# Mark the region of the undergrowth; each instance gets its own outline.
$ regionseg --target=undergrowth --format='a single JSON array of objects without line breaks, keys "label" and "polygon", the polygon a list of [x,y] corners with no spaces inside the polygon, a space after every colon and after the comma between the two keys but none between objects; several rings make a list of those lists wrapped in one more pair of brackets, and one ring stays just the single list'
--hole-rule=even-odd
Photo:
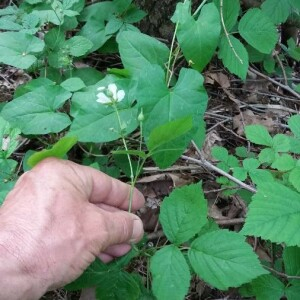
[{"label": "undergrowth", "polygon": [[[65,158],[73,146],[81,151],[80,162],[103,171],[117,178],[125,173],[133,189],[146,164],[151,161],[162,170],[172,166],[180,157],[204,165],[221,176],[215,179],[220,184],[224,197],[239,196],[248,208],[243,228],[239,232],[222,228],[208,215],[208,204],[200,182],[177,188],[162,202],[159,218],[167,243],[149,247],[147,236],[125,256],[109,264],[97,260],[74,282],[65,287],[68,291],[96,286],[96,299],[184,299],[188,292],[192,276],[197,276],[211,287],[225,291],[233,287],[238,288],[241,296],[262,299],[300,299],[300,115],[289,117],[286,133],[272,136],[263,125],[251,125],[244,129],[249,146],[239,145],[233,154],[221,146],[212,147],[212,155],[217,162],[216,167],[200,155],[205,138],[204,114],[207,108],[208,98],[202,74],[209,62],[217,60],[232,74],[245,81],[251,64],[255,63],[269,74],[281,74],[284,79],[283,89],[299,99],[300,86],[288,79],[294,63],[300,61],[300,49],[292,36],[285,41],[279,40],[279,27],[288,22],[299,24],[300,1],[296,0],[265,0],[259,7],[243,9],[238,0],[222,0],[204,1],[192,12],[190,0],[178,3],[172,19],[175,30],[170,46],[141,32],[136,25],[146,14],[129,0],[100,1],[88,5],[82,0],[26,0],[0,10],[0,60],[2,64],[25,70],[32,78],[17,88],[12,101],[2,104],[0,120],[1,168],[1,202],[17,180],[19,162],[13,154],[20,148],[20,140],[40,143],[45,149],[39,152],[34,149],[28,150],[22,159],[23,172],[28,170],[44,158],[51,156]],[[82,62],[88,60],[91,55],[110,55],[116,53],[121,57],[121,68],[108,67],[104,73]],[[279,254],[271,263],[260,259],[249,241],[251,236],[270,244]],[[149,266],[147,276],[129,271],[130,262],[137,257],[143,257]],[[182,155],[192,142],[198,155],[197,159]]]}]

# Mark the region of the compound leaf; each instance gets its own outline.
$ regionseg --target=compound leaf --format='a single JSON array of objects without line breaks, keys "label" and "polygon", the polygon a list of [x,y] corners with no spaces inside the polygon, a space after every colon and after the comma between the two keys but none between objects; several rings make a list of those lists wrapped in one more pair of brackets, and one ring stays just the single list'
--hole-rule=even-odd
[{"label": "compound leaf", "polygon": [[236,287],[248,282],[259,276],[267,273],[260,264],[258,259],[252,249],[243,236],[237,233],[224,230],[220,230],[207,233],[194,240],[188,253],[189,260],[194,270],[202,279],[218,289],[225,290],[231,287]]},{"label": "compound leaf", "polygon": [[173,245],[169,245],[156,252],[154,256],[151,258],[150,265],[150,269],[153,276],[152,288],[155,296],[159,299],[167,299],[182,300],[188,291],[190,279],[191,278],[189,268],[187,263],[183,255],[177,247]]},{"label": "compound leaf", "polygon": [[165,198],[162,204],[159,219],[161,223],[165,234],[170,241],[178,245],[191,239],[207,222],[207,204],[200,184],[195,184],[176,189],[169,195],[171,196]]},{"label": "compound leaf", "polygon": [[284,242],[288,246],[293,246],[297,245],[300,246],[300,231],[298,230],[300,226],[300,194],[283,185],[276,182],[260,182],[258,185],[258,192],[253,196],[252,201],[249,206],[249,211],[247,215],[245,225],[242,231],[243,234],[248,235],[260,236],[264,239],[268,239],[273,242],[280,243]]}]

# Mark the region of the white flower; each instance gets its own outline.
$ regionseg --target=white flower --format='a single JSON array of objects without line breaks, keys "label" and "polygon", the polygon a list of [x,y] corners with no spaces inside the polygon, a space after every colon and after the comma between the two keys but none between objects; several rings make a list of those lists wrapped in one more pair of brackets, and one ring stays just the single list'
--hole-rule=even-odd
[{"label": "white flower", "polygon": [[123,90],[118,90],[116,84],[109,84],[107,88],[105,87],[98,87],[97,89],[100,93],[97,94],[97,99],[96,101],[102,104],[108,104],[116,102],[119,102],[123,100],[125,96],[125,91]]}]

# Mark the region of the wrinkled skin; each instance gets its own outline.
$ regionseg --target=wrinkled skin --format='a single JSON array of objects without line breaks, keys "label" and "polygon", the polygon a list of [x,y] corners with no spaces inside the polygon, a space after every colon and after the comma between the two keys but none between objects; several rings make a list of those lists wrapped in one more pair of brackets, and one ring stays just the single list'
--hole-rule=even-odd
[{"label": "wrinkled skin", "polygon": [[[129,185],[121,182],[91,168],[78,165],[69,161],[65,161],[52,158],[43,161],[30,171],[22,175],[0,209],[0,271],[1,275],[0,284],[0,299],[37,299],[47,291],[65,285],[80,276],[90,263],[97,257],[106,262],[123,255],[130,250],[130,244],[139,241],[143,234],[143,226],[141,221],[136,215],[127,213],[130,189]],[[140,191],[134,190],[132,206],[133,211],[137,210],[143,206],[144,199]]]}]

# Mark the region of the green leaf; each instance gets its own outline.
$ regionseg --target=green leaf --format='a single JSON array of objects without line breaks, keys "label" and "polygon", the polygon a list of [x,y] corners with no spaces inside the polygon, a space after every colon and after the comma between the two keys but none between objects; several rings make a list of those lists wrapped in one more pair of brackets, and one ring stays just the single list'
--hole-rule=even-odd
[{"label": "green leaf", "polygon": [[285,172],[291,170],[295,167],[296,162],[291,155],[285,153],[275,158],[274,162],[272,163],[271,167],[278,170],[282,172]]},{"label": "green leaf", "polygon": [[300,4],[298,0],[289,0],[289,1],[293,7],[299,10],[300,10]]},{"label": "green leaf", "polygon": [[65,47],[69,47],[71,55],[77,57],[82,56],[88,53],[91,48],[93,47],[93,43],[88,39],[82,36],[75,36],[65,42]]},{"label": "green leaf", "polygon": [[261,6],[262,11],[275,23],[273,24],[279,24],[285,22],[291,12],[291,6],[289,2],[289,0],[265,0]]},{"label": "green leaf", "polygon": [[44,38],[45,40],[46,45],[51,49],[58,49],[64,46],[65,40],[65,35],[63,31],[60,28],[56,27],[46,33]]},{"label": "green leaf", "polygon": [[207,204],[200,184],[195,184],[176,189],[169,195],[171,196],[165,198],[162,204],[159,218],[165,234],[170,241],[178,245],[187,241],[193,237],[207,222]]},{"label": "green leaf", "polygon": [[247,175],[247,170],[246,170],[243,168],[239,167],[235,167],[234,169],[233,167],[233,176],[241,181],[244,181],[247,177],[248,173]]},{"label": "green leaf", "polygon": [[241,35],[250,45],[258,50],[263,53],[268,54],[273,50],[278,40],[278,34],[275,25],[273,25],[271,21],[261,10],[257,8],[252,8],[254,9],[249,9],[241,19],[238,28]]},{"label": "green leaf", "polygon": [[100,72],[94,68],[90,67],[85,67],[87,68],[80,68],[73,70],[72,71],[72,76],[74,77],[78,77],[83,81],[86,86],[94,85],[95,84],[104,78],[104,77],[103,73]]},{"label": "green leaf", "polygon": [[285,271],[286,274],[290,276],[299,276],[300,274],[300,248],[298,247],[285,247],[283,251],[283,256]]},{"label": "green leaf", "polygon": [[263,164],[264,163],[266,163],[271,164],[275,159],[275,151],[271,148],[266,148],[262,150],[258,156],[259,161]]},{"label": "green leaf", "polygon": [[203,5],[200,15],[196,21],[192,16],[186,17],[186,21],[182,23],[179,23],[177,33],[176,35],[184,56],[191,66],[198,71],[202,71],[209,62],[214,54],[217,47],[221,30],[220,19],[219,13],[216,7],[213,3]]},{"label": "green leaf", "polygon": [[238,76],[245,81],[249,65],[248,53],[243,44],[237,39],[234,36],[230,35],[227,37],[223,35],[220,42],[219,47],[219,51],[218,56],[222,61],[225,67],[232,73]]},{"label": "green leaf", "polygon": [[290,149],[290,141],[288,136],[283,134],[276,134],[273,138],[273,142],[272,147],[275,151],[276,152],[288,152]]},{"label": "green leaf", "polygon": [[[7,195],[13,188],[16,182],[14,181],[9,181],[7,182],[0,182],[0,206],[1,206],[5,199]],[[15,162],[16,164],[17,167],[17,162]],[[0,165],[1,167],[1,163],[0,161]]]},{"label": "green leaf", "polygon": [[118,150],[114,151],[111,151],[112,154],[118,155],[123,154],[127,154],[140,157],[142,158],[146,158],[147,156],[145,152],[137,150]]},{"label": "green leaf", "polygon": [[15,151],[19,144],[19,140],[18,139],[21,132],[20,129],[11,127],[9,123],[6,121],[0,116],[0,150],[1,150],[0,154],[0,158],[3,159],[9,158],[11,154]]},{"label": "green leaf", "polygon": [[14,160],[10,159],[0,159],[0,183],[4,183],[7,182],[12,179],[13,176],[15,172],[15,170],[18,164],[18,162]]},{"label": "green leaf", "polygon": [[258,276],[267,273],[260,264],[258,259],[252,249],[243,236],[237,233],[224,230],[220,230],[205,234],[194,240],[188,253],[189,260],[195,272],[205,281],[214,287],[222,290],[226,290],[230,287],[237,287],[252,280]]},{"label": "green leaf", "polygon": [[243,162],[243,166],[247,171],[251,171],[256,169],[260,166],[260,162],[256,159],[252,158],[245,158]]},{"label": "green leaf", "polygon": [[288,123],[290,129],[293,133],[296,138],[300,138],[300,115],[293,115],[293,116],[289,118]]},{"label": "green leaf", "polygon": [[290,172],[288,180],[289,180],[289,181],[299,193],[300,191],[300,167],[298,166],[296,167]]},{"label": "green leaf", "polygon": [[172,245],[164,247],[160,250],[155,253],[150,262],[150,269],[153,277],[152,288],[154,295],[159,299],[175,299],[182,300],[188,291],[191,276],[188,265],[183,255],[176,246]]},{"label": "green leaf", "polygon": [[180,137],[190,131],[193,125],[192,119],[193,118],[189,116],[187,117],[181,118],[167,123],[159,126],[153,129],[150,134],[149,139],[147,144],[149,151],[153,152],[154,151],[158,148],[171,141]]},{"label": "green leaf", "polygon": [[285,290],[285,294],[288,300],[297,300],[299,299],[300,291],[300,286],[288,286]]},{"label": "green leaf", "polygon": [[290,150],[291,152],[296,154],[300,154],[300,139],[292,137],[289,137],[290,146]]},{"label": "green leaf", "polygon": [[4,118],[14,126],[20,128],[24,134],[39,134],[56,133],[61,131],[71,124],[71,122],[67,114],[57,111],[71,96],[71,93],[58,86],[43,86],[39,88],[27,93],[22,96],[17,98],[5,105],[1,113]]},{"label": "green leaf", "polygon": [[253,143],[260,145],[264,145],[267,146],[272,147],[273,143],[273,140],[269,133],[265,127],[261,125],[248,125],[250,126],[246,126],[245,129],[246,138]]},{"label": "green leaf", "polygon": [[[222,10],[224,22],[227,32],[230,32],[236,23],[239,15],[240,9],[240,1],[238,0],[223,0],[223,5]],[[218,10],[220,10],[220,0],[214,0],[215,5],[217,6]]]},{"label": "green leaf", "polygon": [[60,84],[64,89],[68,91],[73,92],[80,90],[86,87],[85,83],[79,78],[77,77],[73,77],[64,81]]},{"label": "green leaf", "polygon": [[262,182],[274,182],[274,177],[273,177],[271,172],[267,170],[263,169],[255,169],[257,170],[253,170],[249,171],[249,175],[252,181],[257,185],[261,183]]},{"label": "green leaf", "polygon": [[282,296],[284,296],[284,285],[280,280],[275,277],[271,275],[263,275],[256,279],[252,282],[252,290],[257,300],[268,300],[281,299]]},{"label": "green leaf", "polygon": [[228,158],[228,152],[226,148],[219,146],[213,146],[212,151],[211,153],[214,158],[220,161],[222,161],[227,162]]},{"label": "green leaf", "polygon": [[186,141],[186,137],[188,132],[190,132],[193,127],[193,121],[191,116],[178,119],[159,126],[153,129],[150,134],[147,144],[150,154],[158,167],[165,168],[169,166],[176,161],[186,148],[189,141]]},{"label": "green leaf", "polygon": [[101,276],[101,280],[98,283],[96,289],[96,299],[104,299],[117,300],[121,299],[128,300],[138,300],[141,293],[140,287],[134,275],[126,272],[120,271],[113,272],[107,272],[106,276]]},{"label": "green leaf", "polygon": [[249,206],[249,210],[242,233],[246,235],[252,235],[261,237],[264,239],[268,239],[273,242],[280,243],[284,242],[288,246],[300,245],[300,231],[298,230],[300,226],[300,194],[276,182],[272,183],[268,182],[260,182],[258,185],[258,192],[253,196],[252,201]]},{"label": "green leaf", "polygon": [[58,141],[49,149],[45,149],[41,151],[37,152],[36,152],[28,158],[27,164],[32,168],[44,159],[50,157],[63,158],[67,153],[77,142],[77,137],[65,136]]},{"label": "green leaf", "polygon": [[137,76],[141,72],[146,71],[147,67],[154,64],[163,67],[168,60],[169,50],[166,45],[160,42],[156,39],[144,34],[138,32],[130,31],[124,31],[118,34],[117,41],[119,45],[119,50],[124,67]]},{"label": "green leaf", "polygon": [[[178,80],[174,88],[170,90],[166,86],[164,73],[161,68],[157,66],[149,67],[140,76],[137,91],[138,106],[142,108],[145,116],[144,127],[144,134],[146,141],[149,137],[150,133],[154,128],[172,121],[188,116],[193,116],[194,130],[198,129],[198,125],[203,119],[207,104],[207,95],[203,85],[203,76],[194,70],[182,68],[180,71]],[[187,144],[192,137],[190,136],[186,136]]]},{"label": "green leaf", "polygon": [[33,65],[37,59],[33,54],[42,52],[44,48],[44,42],[36,37],[32,35],[24,33],[18,32],[0,32],[0,63],[8,64],[17,68],[26,69]]}]

